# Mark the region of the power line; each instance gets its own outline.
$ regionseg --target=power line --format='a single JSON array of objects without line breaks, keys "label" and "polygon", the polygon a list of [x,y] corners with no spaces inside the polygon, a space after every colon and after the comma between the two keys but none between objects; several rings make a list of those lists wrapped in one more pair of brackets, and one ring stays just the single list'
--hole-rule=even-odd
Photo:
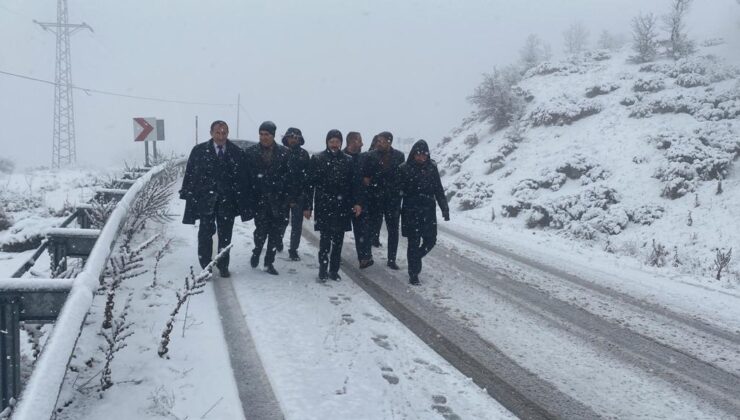
[{"label": "power line", "polygon": [[[102,90],[82,87],[72,85],[71,88],[73,89],[82,91],[88,94],[93,93],[104,95],[129,98],[130,99],[145,100],[159,102],[172,103],[188,105],[219,106],[225,106],[232,107],[236,104],[217,103],[197,102],[177,100],[161,98],[132,95],[124,94]],[[1,74],[56,86],[57,84],[54,82],[20,74],[0,70],[0,74]],[[243,107],[241,108],[246,112]]]}]

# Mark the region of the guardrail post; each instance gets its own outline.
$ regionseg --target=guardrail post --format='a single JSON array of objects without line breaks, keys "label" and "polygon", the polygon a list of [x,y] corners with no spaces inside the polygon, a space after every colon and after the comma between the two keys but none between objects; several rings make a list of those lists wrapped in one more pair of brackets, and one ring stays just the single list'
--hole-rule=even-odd
[{"label": "guardrail post", "polygon": [[20,328],[19,324],[20,310],[20,297],[16,294],[0,294],[0,365],[1,369],[0,388],[0,412],[9,406],[11,399],[16,398],[20,392]]}]

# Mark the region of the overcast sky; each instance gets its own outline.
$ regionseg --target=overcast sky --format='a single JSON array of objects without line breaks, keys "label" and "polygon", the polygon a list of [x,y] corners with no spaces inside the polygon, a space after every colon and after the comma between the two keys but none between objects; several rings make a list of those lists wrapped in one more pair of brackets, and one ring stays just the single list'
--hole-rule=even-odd
[{"label": "overcast sky", "polygon": [[[670,0],[320,0],[308,2],[297,0],[198,0],[158,1],[69,0],[70,23],[87,22],[95,33],[81,31],[72,37],[73,82],[77,86],[132,95],[195,102],[234,104],[241,93],[240,138],[255,139],[259,122],[269,119],[278,125],[278,135],[291,126],[302,128],[309,149],[322,149],[327,130],[360,131],[368,144],[373,134],[387,129],[399,137],[423,138],[436,143],[473,110],[465,99],[481,80],[481,74],[516,60],[526,35],[533,32],[550,42],[556,55],[562,50],[562,32],[571,22],[580,21],[590,29],[593,42],[601,30],[629,33],[629,20],[640,11],[664,12]],[[237,114],[235,106],[188,105],[138,100],[75,91],[78,162],[101,166],[143,159],[143,145],[133,143],[132,117],[164,118],[167,138],[160,148],[186,154],[195,142],[195,115],[200,116],[199,140],[208,140],[208,126],[214,118],[228,121],[232,138],[237,138]],[[53,86],[0,75],[0,156],[13,158],[21,166],[51,164],[53,101]],[[0,0],[0,70],[48,80],[54,80],[55,37],[31,21],[56,21],[56,0]],[[740,8],[735,0],[695,0],[690,17],[690,32],[697,40],[720,35],[731,41],[726,49],[738,48]]]}]

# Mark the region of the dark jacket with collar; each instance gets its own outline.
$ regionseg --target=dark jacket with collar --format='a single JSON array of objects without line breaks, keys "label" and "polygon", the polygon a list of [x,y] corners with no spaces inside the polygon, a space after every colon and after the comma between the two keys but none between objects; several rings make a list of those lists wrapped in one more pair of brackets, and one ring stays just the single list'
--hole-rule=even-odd
[{"label": "dark jacket with collar", "polygon": [[437,235],[436,205],[438,204],[443,214],[449,214],[449,208],[436,164],[430,157],[423,165],[416,162],[413,157],[417,150],[424,148],[428,155],[428,147],[425,141],[421,140],[413,146],[408,159],[399,169],[401,182],[400,187],[402,200],[401,215],[401,221],[402,235],[406,237],[413,235]]},{"label": "dark jacket with collar", "polygon": [[297,204],[304,210],[308,209],[308,196],[309,182],[308,182],[310,167],[310,156],[308,152],[299,145],[290,148],[284,138],[283,142],[286,146],[287,152],[287,176],[286,189],[288,202]]},{"label": "dark jacket with collar", "polygon": [[358,177],[351,157],[344,152],[332,153],[328,149],[311,157],[311,189],[313,200],[311,207],[314,211],[315,223],[314,230],[325,232],[343,232],[352,230],[351,219],[353,215],[353,206],[358,204],[364,207],[358,189],[359,185],[356,181]]},{"label": "dark jacket with collar", "polygon": [[183,217],[183,223],[192,224],[203,215],[212,215],[218,204],[222,213],[228,216],[234,216],[241,215],[244,220],[251,218],[250,189],[242,183],[245,171],[244,153],[239,147],[227,140],[224,146],[224,159],[218,159],[213,140],[193,146],[188,160],[181,188],[179,192],[180,198],[186,200],[186,206]]},{"label": "dark jacket with collar", "polygon": [[[377,201],[388,200],[395,203],[400,201],[400,183],[399,166],[404,163],[405,158],[403,152],[391,148],[386,153],[379,150],[372,150],[367,153],[362,164],[362,175],[363,179],[368,179],[369,183],[365,183],[368,199]],[[387,166],[382,164],[384,159],[387,159]]]},{"label": "dark jacket with collar", "polygon": [[264,159],[262,145],[258,143],[245,150],[245,156],[248,182],[252,185],[255,223],[259,223],[265,220],[284,219],[286,224],[289,210],[288,195],[288,149],[275,143],[271,148],[269,161]]}]

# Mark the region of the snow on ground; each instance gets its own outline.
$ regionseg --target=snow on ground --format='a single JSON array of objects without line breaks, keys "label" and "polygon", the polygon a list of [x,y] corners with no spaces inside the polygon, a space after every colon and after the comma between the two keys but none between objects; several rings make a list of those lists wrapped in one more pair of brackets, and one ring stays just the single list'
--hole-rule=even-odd
[{"label": "snow on ground", "polygon": [[[735,294],[740,282],[740,259],[735,255],[721,282],[714,279],[716,250],[740,250],[740,179],[737,171],[740,131],[740,81],[737,70],[722,63],[709,48],[690,58],[677,63],[665,60],[645,65],[627,63],[628,51],[617,52],[607,59],[603,57],[545,64],[530,71],[518,85],[532,96],[519,124],[491,134],[488,122],[468,121],[433,150],[432,157],[438,161],[453,210],[453,218],[474,221],[476,231],[493,232],[502,238],[531,236],[532,240],[521,239],[516,245],[544,241],[601,261],[604,252],[620,256],[619,266],[632,258],[636,263],[629,266],[711,288],[722,287]],[[653,241],[665,247],[664,266],[657,269],[646,264],[653,251]],[[572,122],[544,123],[545,116],[570,117],[584,110],[582,117]],[[699,86],[692,86],[683,79],[690,76],[701,80]],[[587,91],[599,86],[602,94],[588,98]],[[717,195],[720,178],[723,192]],[[558,255],[570,259],[568,252]],[[603,271],[612,271],[608,263]]]},{"label": "snow on ground", "polygon": [[[316,249],[304,242],[301,247],[303,261],[296,263],[279,254],[276,266],[282,275],[275,277],[250,267],[248,262],[253,224],[236,222],[231,268],[233,283],[246,320],[281,407],[288,419],[335,418],[369,419],[386,418],[426,419],[431,418],[513,418],[506,410],[424,344],[349,280],[324,284],[317,283]],[[111,419],[205,418],[220,419],[242,418],[211,283],[207,284],[204,293],[191,298],[184,338],[182,334],[184,314],[178,315],[168,360],[157,356],[160,333],[175,302],[174,289],[180,286],[191,264],[196,264],[197,228],[181,224],[178,219],[161,228],[141,234],[141,241],[153,233],[162,233],[162,238],[173,238],[172,252],[166,255],[159,266],[158,285],[151,288],[152,273],[128,280],[119,292],[116,312],[129,292],[134,294],[128,320],[135,323],[135,334],[128,339],[128,346],[117,354],[112,366],[114,386],[102,393],[99,389],[99,372],[102,361],[100,329],[105,296],[96,296],[60,397],[58,418],[95,419],[103,417]],[[183,201],[175,200],[172,213],[182,214]],[[154,249],[144,260],[151,268]]]}]

